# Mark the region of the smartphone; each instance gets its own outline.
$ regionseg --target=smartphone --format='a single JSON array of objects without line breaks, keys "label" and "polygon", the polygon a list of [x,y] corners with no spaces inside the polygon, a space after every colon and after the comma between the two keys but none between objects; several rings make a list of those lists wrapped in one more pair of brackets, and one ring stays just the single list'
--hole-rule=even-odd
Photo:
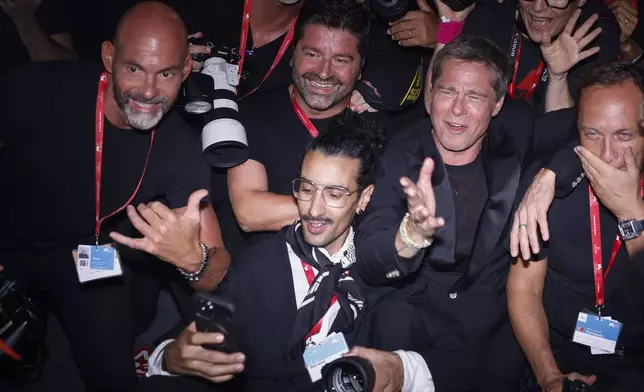
[{"label": "smartphone", "polygon": [[237,346],[234,340],[233,321],[233,316],[235,311],[235,307],[233,303],[219,295],[208,293],[198,292],[193,295],[193,301],[195,309],[195,317],[196,327],[198,332],[214,332],[224,334],[224,342],[220,344],[206,344],[202,346],[207,349],[228,353],[238,352]]}]

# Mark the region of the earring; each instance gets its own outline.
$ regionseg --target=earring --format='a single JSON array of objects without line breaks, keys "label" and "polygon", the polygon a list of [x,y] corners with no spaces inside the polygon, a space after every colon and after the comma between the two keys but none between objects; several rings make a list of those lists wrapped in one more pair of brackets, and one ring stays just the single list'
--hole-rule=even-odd
[{"label": "earring", "polygon": [[359,209],[357,212],[357,215],[363,215],[361,214],[365,211],[363,209]]}]

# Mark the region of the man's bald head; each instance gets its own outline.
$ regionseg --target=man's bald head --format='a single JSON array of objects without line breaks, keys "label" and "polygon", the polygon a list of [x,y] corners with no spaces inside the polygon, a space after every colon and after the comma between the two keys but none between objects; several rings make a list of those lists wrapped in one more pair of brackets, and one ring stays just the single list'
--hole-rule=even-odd
[{"label": "man's bald head", "polygon": [[117,50],[123,45],[126,45],[134,39],[139,39],[143,37],[157,39],[165,44],[178,42],[187,53],[187,29],[180,17],[172,8],[164,4],[157,2],[152,1],[139,3],[124,14],[119,22],[114,39],[114,44]]},{"label": "man's bald head", "polygon": [[102,55],[106,71],[110,74],[116,103],[129,126],[140,129],[152,129],[170,109],[176,98],[181,84],[189,74],[191,69],[191,58],[188,52],[187,29],[181,19],[172,8],[157,2],[143,2],[130,9],[120,20],[113,42],[103,42]]}]

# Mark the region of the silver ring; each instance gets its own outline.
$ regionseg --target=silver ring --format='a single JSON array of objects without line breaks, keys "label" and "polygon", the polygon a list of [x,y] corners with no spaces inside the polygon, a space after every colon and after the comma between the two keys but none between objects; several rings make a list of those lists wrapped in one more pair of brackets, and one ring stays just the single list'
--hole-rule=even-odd
[{"label": "silver ring", "polygon": [[408,30],[409,35],[410,39],[412,37],[412,33],[411,30]]},{"label": "silver ring", "polygon": [[525,230],[527,229],[527,225],[525,224],[520,224],[519,227],[520,230]]}]

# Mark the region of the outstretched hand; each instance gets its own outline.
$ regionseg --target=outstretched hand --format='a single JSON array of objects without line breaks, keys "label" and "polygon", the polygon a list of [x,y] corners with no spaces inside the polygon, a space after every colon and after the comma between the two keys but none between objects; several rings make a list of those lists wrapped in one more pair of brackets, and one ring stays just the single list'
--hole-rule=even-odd
[{"label": "outstretched hand", "polygon": [[593,14],[588,20],[573,33],[573,30],[581,14],[581,10],[577,9],[567,23],[562,32],[553,43],[549,32],[544,32],[542,38],[541,49],[543,57],[547,65],[550,76],[557,77],[564,77],[570,69],[583,60],[599,52],[600,48],[596,46],[588,49],[584,49],[601,33],[602,29],[598,27],[589,33],[591,28],[599,18],[597,14]]},{"label": "outstretched hand", "polygon": [[171,210],[160,202],[144,203],[135,208],[131,205],[127,207],[127,214],[132,224],[144,237],[140,238],[131,238],[115,232],[110,233],[110,237],[115,241],[128,247],[146,252],[187,271],[197,271],[200,265],[202,257],[200,245],[200,205],[203,198],[208,195],[208,191],[202,189],[190,194],[186,207],[176,210]]}]

